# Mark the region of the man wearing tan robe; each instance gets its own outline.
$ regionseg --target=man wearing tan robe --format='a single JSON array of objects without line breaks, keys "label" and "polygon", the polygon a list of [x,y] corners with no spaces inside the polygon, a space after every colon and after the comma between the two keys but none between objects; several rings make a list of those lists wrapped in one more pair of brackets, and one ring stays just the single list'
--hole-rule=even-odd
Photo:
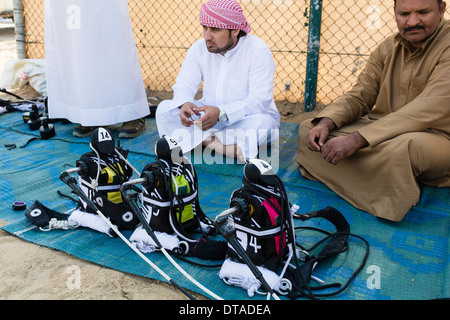
[{"label": "man wearing tan robe", "polygon": [[394,5],[395,17],[399,32],[382,42],[371,55],[355,86],[336,102],[329,105],[313,119],[306,120],[300,124],[297,160],[302,175],[307,178],[321,181],[343,198],[356,207],[379,217],[394,221],[401,221],[410,208],[419,201],[420,191],[418,183],[439,187],[450,187],[450,22],[444,19],[446,4],[443,0],[397,0]]}]

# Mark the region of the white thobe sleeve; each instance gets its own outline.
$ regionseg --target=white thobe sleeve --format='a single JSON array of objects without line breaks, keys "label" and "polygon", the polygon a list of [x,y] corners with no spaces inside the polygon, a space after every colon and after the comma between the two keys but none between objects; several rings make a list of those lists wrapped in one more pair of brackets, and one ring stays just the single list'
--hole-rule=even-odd
[{"label": "white thobe sleeve", "polygon": [[201,66],[201,62],[198,58],[197,46],[194,45],[189,49],[183,62],[179,73],[176,79],[176,84],[172,87],[174,94],[172,107],[178,107],[187,102],[196,103],[194,98],[198,91],[203,78]]}]

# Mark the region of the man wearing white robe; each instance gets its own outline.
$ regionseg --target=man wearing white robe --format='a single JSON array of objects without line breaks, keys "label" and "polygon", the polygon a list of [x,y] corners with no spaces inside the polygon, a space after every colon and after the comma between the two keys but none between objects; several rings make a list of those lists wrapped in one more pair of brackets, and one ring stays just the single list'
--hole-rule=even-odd
[{"label": "man wearing white robe", "polygon": [[74,135],[80,137],[89,136],[96,127],[123,123],[118,136],[124,138],[138,136],[145,128],[145,117],[150,113],[129,15],[127,0],[100,0],[96,1],[84,0],[73,1],[67,0],[44,0],[45,20],[45,48],[47,67],[48,109],[50,118],[64,118],[81,125],[74,129]]},{"label": "man wearing white robe", "polygon": [[[273,81],[275,65],[270,49],[259,37],[247,34],[251,30],[238,3],[233,0],[212,0],[202,5],[200,16],[204,38],[196,41],[188,51],[173,89],[174,95],[173,100],[165,100],[159,104],[156,114],[157,127],[160,135],[168,135],[180,143],[185,154],[201,144],[219,153],[236,158],[241,161],[258,156],[258,146],[268,144],[278,138],[280,116],[273,99]],[[194,99],[203,81],[203,97],[199,100]]]}]

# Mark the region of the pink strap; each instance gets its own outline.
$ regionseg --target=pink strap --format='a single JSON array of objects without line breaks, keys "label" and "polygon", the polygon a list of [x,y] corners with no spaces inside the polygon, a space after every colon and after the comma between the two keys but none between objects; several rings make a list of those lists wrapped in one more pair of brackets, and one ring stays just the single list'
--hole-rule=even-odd
[{"label": "pink strap", "polygon": [[[276,198],[275,197],[271,197],[268,201],[266,200],[262,202],[262,204],[266,209],[268,213],[271,222],[273,227],[274,226],[278,224],[277,219],[279,217],[278,213],[273,206],[274,206],[279,210],[281,209],[279,204]],[[275,238],[275,242],[277,253],[278,254],[280,254],[279,249],[280,251],[280,242],[281,236],[276,236]],[[283,249],[286,245],[286,234],[283,234]],[[270,200],[271,203],[269,203]]]}]

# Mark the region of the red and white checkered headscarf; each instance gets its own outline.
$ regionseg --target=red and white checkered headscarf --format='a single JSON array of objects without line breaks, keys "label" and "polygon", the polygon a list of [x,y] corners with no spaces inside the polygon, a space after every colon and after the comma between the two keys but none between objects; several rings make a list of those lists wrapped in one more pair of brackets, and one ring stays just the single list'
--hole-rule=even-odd
[{"label": "red and white checkered headscarf", "polygon": [[243,13],[241,6],[234,0],[211,0],[207,3],[202,3],[200,14],[200,21],[202,25],[211,27],[229,29],[238,29],[248,33],[252,30],[251,29]]}]

